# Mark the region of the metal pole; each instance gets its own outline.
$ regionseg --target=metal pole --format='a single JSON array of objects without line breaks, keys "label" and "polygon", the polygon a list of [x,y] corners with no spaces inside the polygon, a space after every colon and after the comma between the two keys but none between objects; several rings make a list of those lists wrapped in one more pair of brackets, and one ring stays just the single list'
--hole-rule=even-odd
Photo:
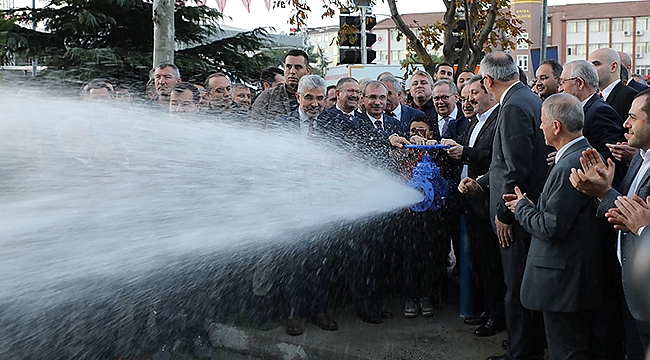
[{"label": "metal pole", "polygon": [[[35,30],[36,28],[35,13],[35,0],[32,0],[32,30],[36,31]],[[33,77],[37,76],[37,73],[38,61],[36,56],[32,61],[32,75]]]},{"label": "metal pole", "polygon": [[547,31],[548,11],[548,7],[547,0],[542,0],[542,26],[541,28],[542,32],[541,36],[540,53],[540,63],[546,59],[547,41]]},{"label": "metal pole", "polygon": [[366,17],[367,7],[363,6],[361,6],[361,17],[360,22],[361,28],[360,32],[361,36],[361,64],[367,64],[367,51],[366,46],[367,42],[366,33]]},{"label": "metal pole", "polygon": [[154,40],[153,59],[153,67],[154,67],[164,62],[173,63],[174,59],[174,1],[170,0],[154,0],[153,5]]}]

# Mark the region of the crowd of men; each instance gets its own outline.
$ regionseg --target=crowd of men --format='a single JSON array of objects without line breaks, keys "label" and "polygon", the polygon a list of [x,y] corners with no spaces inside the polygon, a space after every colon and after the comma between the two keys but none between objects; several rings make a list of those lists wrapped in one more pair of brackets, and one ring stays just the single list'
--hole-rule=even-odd
[{"label": "crowd of men", "polygon": [[[262,92],[254,95],[248,85],[232,84],[225,73],[210,74],[202,85],[183,82],[176,65],[163,63],[152,69],[147,105],[178,114],[245,118],[266,126],[286,129],[305,139],[325,139],[353,145],[355,151],[408,178],[424,152],[404,149],[405,144],[448,144],[448,149],[430,151],[449,189],[444,211],[413,212],[407,209],[394,216],[385,234],[371,234],[360,242],[379,245],[349,250],[357,260],[356,276],[350,276],[349,287],[361,321],[379,324],[393,315],[382,307],[381,263],[402,277],[399,292],[404,298],[403,317],[434,316],[434,305],[445,296],[445,281],[450,250],[459,257],[461,225],[467,228],[473,258],[460,260],[472,262],[476,289],[476,315],[463,321],[476,327],[475,336],[492,336],[505,329],[509,338],[503,342],[506,354],[488,360],[543,359],[546,344],[551,359],[644,359],[650,339],[650,318],[633,295],[631,271],[634,252],[642,232],[650,221],[650,161],[646,162],[650,145],[650,90],[641,77],[631,74],[630,56],[605,47],[590,53],[588,60],[575,60],[563,65],[554,60],[542,61],[530,86],[510,55],[500,52],[489,53],[480,64],[480,74],[441,62],[433,75],[417,70],[405,81],[387,72],[374,79],[343,78],[329,88],[322,77],[310,74],[309,58],[301,49],[287,52],[283,69],[266,68],[260,76]],[[323,257],[292,270],[291,280],[283,284],[287,334],[302,335],[308,320],[326,331],[338,330],[338,324],[328,313],[329,278]],[[128,99],[128,91],[97,78],[85,85],[82,92],[85,99],[110,98]],[[396,256],[384,256],[391,249]]]}]

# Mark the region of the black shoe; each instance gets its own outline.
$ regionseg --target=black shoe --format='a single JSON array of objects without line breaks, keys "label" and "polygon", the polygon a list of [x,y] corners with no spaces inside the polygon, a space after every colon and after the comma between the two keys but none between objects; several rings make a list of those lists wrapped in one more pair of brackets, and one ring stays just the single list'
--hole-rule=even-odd
[{"label": "black shoe", "polygon": [[474,334],[479,337],[487,337],[495,335],[498,332],[504,330],[501,326],[499,326],[491,319],[489,319],[485,324],[479,327],[475,330]]},{"label": "black shoe", "polygon": [[487,360],[508,360],[508,359],[505,354],[501,356],[491,356],[486,359]]},{"label": "black shoe", "polygon": [[363,322],[375,324],[381,324],[382,322],[381,312],[373,309],[362,309],[358,311],[358,316]]},{"label": "black shoe", "polygon": [[483,325],[488,322],[488,318],[487,313],[483,312],[477,317],[469,317],[465,319],[464,320],[464,324],[467,325],[475,326],[479,325]]},{"label": "black shoe", "polygon": [[507,350],[509,346],[509,341],[510,340],[506,339],[501,342],[501,347],[505,350]]}]

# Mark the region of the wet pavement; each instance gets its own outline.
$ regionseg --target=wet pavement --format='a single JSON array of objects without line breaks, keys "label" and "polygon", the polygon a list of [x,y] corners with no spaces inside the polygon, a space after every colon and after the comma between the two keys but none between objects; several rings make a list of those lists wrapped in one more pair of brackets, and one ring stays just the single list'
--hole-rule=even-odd
[{"label": "wet pavement", "polygon": [[[321,330],[315,325],[308,323],[304,334],[299,336],[290,336],[285,333],[284,326],[280,325],[269,330],[262,330],[218,324],[212,324],[210,334],[211,343],[217,351],[212,359],[281,359],[285,360],[302,359],[475,359],[481,360],[494,355],[502,355],[501,341],[506,338],[506,333],[502,332],[493,337],[479,338],[473,334],[475,327],[464,325],[462,319],[458,314],[458,305],[440,304],[436,306],[435,316],[427,318],[420,316],[414,319],[405,319],[401,313],[400,299],[392,299],[386,307],[394,313],[394,318],[384,320],[383,324],[367,324],[356,318],[354,309],[346,307],[329,311],[339,324],[340,330],[331,332]],[[178,359],[191,359],[191,357],[178,357]]]}]

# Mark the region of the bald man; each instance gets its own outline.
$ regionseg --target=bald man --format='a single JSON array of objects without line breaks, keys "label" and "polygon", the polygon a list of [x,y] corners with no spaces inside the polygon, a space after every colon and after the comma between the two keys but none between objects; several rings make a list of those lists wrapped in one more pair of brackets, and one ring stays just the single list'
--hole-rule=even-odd
[{"label": "bald man", "polygon": [[621,63],[621,59],[617,51],[610,48],[601,48],[591,53],[588,60],[596,67],[599,78],[599,88],[604,100],[617,111],[622,119],[627,119],[629,110],[631,106],[634,97],[637,91],[623,84],[620,79]]}]

